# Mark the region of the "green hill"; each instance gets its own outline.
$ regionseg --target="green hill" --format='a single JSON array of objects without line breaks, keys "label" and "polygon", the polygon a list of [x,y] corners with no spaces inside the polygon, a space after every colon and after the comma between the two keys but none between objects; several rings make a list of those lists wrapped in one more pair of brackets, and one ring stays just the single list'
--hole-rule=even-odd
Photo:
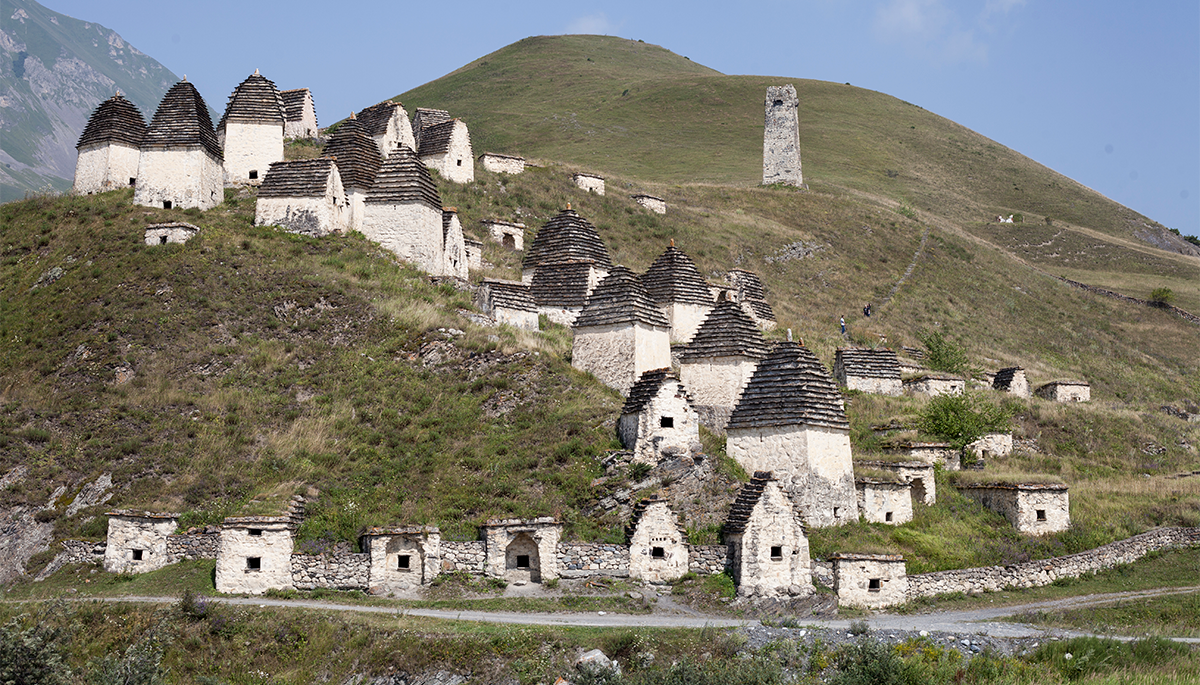
[{"label": "green hill", "polygon": [[[1030,448],[1001,468],[1053,474],[1071,484],[1075,530],[1040,540],[1022,540],[998,517],[951,495],[906,527],[860,526],[814,534],[813,551],[864,545],[904,552],[915,570],[970,565],[1079,550],[1163,523],[1200,524],[1200,483],[1168,476],[1199,467],[1200,427],[1161,413],[1160,405],[1200,399],[1200,328],[1166,311],[1084,293],[1053,277],[1057,273],[1145,298],[1153,288],[1170,287],[1182,308],[1200,312],[1200,260],[1140,243],[1130,222],[1153,223],[1017,154],[917,107],[850,86],[789,79],[800,91],[807,190],[759,187],[763,88],[786,79],[723,76],[655,46],[612,38],[566,37],[524,40],[402,96],[406,106],[444,107],[471,124],[476,148],[537,158],[542,165],[514,178],[480,171],[472,185],[439,184],[444,204],[456,206],[469,234],[482,218],[516,219],[534,230],[568,202],[599,228],[616,261],[643,271],[672,239],[713,278],[736,265],[761,274],[780,322],[830,364],[839,345],[838,316],[847,316],[851,343],[918,346],[922,333],[939,330],[963,345],[978,368],[1024,365],[1034,383],[1075,376],[1093,383],[1092,404],[1015,403],[1014,431]],[[307,544],[352,539],[363,525],[433,523],[451,538],[472,537],[475,525],[492,516],[554,514],[567,521],[569,538],[620,538],[619,515],[592,515],[596,502],[635,481],[629,473],[606,474],[596,459],[612,446],[620,397],[569,367],[569,332],[557,326],[537,335],[483,328],[463,317],[470,295],[426,279],[357,235],[310,240],[252,226],[254,195],[228,190],[224,205],[207,212],[135,208],[127,190],[92,197],[40,198],[0,206],[0,476],[22,464],[30,475],[5,489],[4,499],[56,522],[55,536],[103,536],[100,507],[65,513],[79,486],[109,471],[118,487],[108,506],[184,511],[186,525],[208,522],[311,485],[323,492],[301,535]],[[879,450],[869,425],[919,413],[924,401],[853,396],[849,410],[857,455]],[[187,245],[147,249],[141,243],[144,223],[184,219],[204,229]],[[487,243],[488,275],[517,277],[520,256]],[[604,198],[580,192],[569,179],[578,168],[605,173],[609,191]],[[690,529],[709,536],[722,511],[696,506],[683,514]],[[667,199],[667,215],[650,214],[627,196],[643,190]],[[1021,224],[988,223],[999,213],[1025,215]],[[875,303],[875,317],[857,315],[865,302]]]}]

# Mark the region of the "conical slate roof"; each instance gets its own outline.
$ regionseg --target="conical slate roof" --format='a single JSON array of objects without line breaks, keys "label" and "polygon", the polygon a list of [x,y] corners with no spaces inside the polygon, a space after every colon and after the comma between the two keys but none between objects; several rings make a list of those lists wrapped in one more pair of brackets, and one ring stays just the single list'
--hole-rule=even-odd
[{"label": "conical slate roof", "polygon": [[332,159],[326,158],[273,162],[259,188],[258,198],[274,197],[278,198],[293,197],[323,197],[328,186],[329,178],[335,167]]},{"label": "conical slate roof", "polygon": [[737,289],[743,298],[762,300],[766,300],[765,289],[761,280],[756,273],[743,269],[732,269],[727,273],[726,280]]},{"label": "conical slate roof", "polygon": [[439,109],[417,107],[414,113],[414,129],[422,131],[430,127],[447,121],[451,118],[448,111]]},{"label": "conical slate roof", "polygon": [[540,229],[526,252],[523,262],[523,269],[537,269],[542,262],[570,260],[593,260],[597,266],[605,270],[612,266],[609,254],[595,227],[573,210],[567,208],[551,219]]},{"label": "conical slate roof", "polygon": [[642,278],[647,291],[653,300],[660,303],[670,303],[674,302],[704,305],[714,304],[712,295],[705,280],[692,260],[682,251],[672,245],[654,261]]},{"label": "conical slate roof", "polygon": [[574,323],[575,328],[637,322],[665,328],[669,327],[669,321],[650,298],[637,275],[623,265],[612,268],[607,277],[596,287],[588,298],[587,303]]},{"label": "conical slate roof", "polygon": [[814,425],[848,430],[849,426],[844,409],[844,404],[837,386],[817,357],[806,348],[792,341],[778,342],[768,357],[759,363],[750,381],[743,390],[727,424],[727,429],[799,425]]},{"label": "conical slate roof", "polygon": [[749,307],[754,314],[759,319],[769,321],[777,321],[771,307],[765,300],[746,298],[742,304]]},{"label": "conical slate roof", "polygon": [[152,148],[199,145],[216,158],[223,159],[223,155],[211,122],[207,105],[194,85],[186,81],[180,81],[171,87],[160,103],[142,142],[142,148]]},{"label": "conical slate roof", "polygon": [[680,361],[703,358],[739,356],[761,359],[766,357],[770,352],[764,340],[760,329],[739,305],[731,300],[724,300],[716,305],[698,329],[691,341],[680,354]]},{"label": "conical slate roof", "polygon": [[258,124],[283,124],[285,115],[284,101],[274,83],[263,76],[257,70],[237,86],[229,97],[226,110],[218,126],[218,130],[223,130],[228,122]]},{"label": "conical slate roof", "polygon": [[406,144],[400,144],[396,150],[390,154],[379,170],[374,182],[364,201],[369,204],[406,204],[419,203],[436,209],[441,216],[443,206],[436,185],[427,169]]},{"label": "conical slate roof", "polygon": [[370,133],[352,116],[341,124],[322,150],[322,156],[334,158],[338,167],[345,188],[370,189],[384,161]]},{"label": "conical slate roof", "polygon": [[401,103],[390,101],[384,101],[361,110],[356,117],[371,136],[386,134],[387,127],[396,109],[402,107]]},{"label": "conical slate roof", "polygon": [[892,379],[899,380],[901,377],[899,363],[895,351],[886,348],[877,349],[841,348],[836,351],[835,366],[841,366],[847,376],[853,376],[869,378]]},{"label": "conical slate roof", "polygon": [[582,308],[587,302],[588,289],[590,281],[591,270],[595,265],[592,260],[552,261],[537,269],[530,285],[530,293],[540,307]]},{"label": "conical slate roof", "polygon": [[109,142],[119,142],[140,148],[146,133],[147,127],[143,117],[135,105],[117,93],[99,105],[93,112],[77,144],[77,149],[93,144]]},{"label": "conical slate roof", "polygon": [[744,533],[751,517],[754,508],[762,497],[769,482],[776,480],[772,472],[756,471],[750,480],[743,487],[732,505],[724,526],[724,533],[729,534],[739,534]]},{"label": "conical slate roof", "polygon": [[623,415],[640,413],[657,394],[664,385],[672,384],[677,394],[687,396],[686,388],[679,380],[678,375],[667,368],[644,371],[631,389],[621,412]]}]

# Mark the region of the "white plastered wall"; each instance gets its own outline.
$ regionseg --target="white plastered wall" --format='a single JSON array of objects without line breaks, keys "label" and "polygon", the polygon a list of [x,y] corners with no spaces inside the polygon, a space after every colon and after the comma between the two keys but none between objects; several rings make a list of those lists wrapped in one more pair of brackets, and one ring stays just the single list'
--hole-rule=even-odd
[{"label": "white plastered wall", "polygon": [[495,307],[492,314],[498,323],[507,325],[517,328],[527,330],[539,330],[539,318],[537,312],[534,312],[503,307]]},{"label": "white plastered wall", "polygon": [[859,510],[864,520],[870,523],[883,523],[891,525],[899,525],[911,521],[913,516],[911,488],[908,483],[867,483],[861,482],[856,484]]},{"label": "white plastered wall", "polygon": [[[906,603],[908,583],[904,561],[883,561],[863,559],[834,559],[835,590],[840,605],[869,608],[879,608]],[[872,589],[872,580],[876,580]]]},{"label": "white plastered wall", "polygon": [[605,179],[593,176],[578,174],[573,176],[574,183],[580,188],[586,191],[594,193],[601,196],[605,195]]},{"label": "white plastered wall", "polygon": [[749,381],[757,365],[757,359],[740,357],[702,358],[685,360],[680,366],[680,379],[688,389],[701,421],[709,429],[722,433],[741,392]]},{"label": "white plastered wall", "polygon": [[[676,382],[669,380],[662,384],[656,394],[639,413],[621,415],[618,424],[619,438],[625,447],[634,451],[633,461],[654,465],[658,463],[664,450],[673,449],[688,452],[699,445],[698,416],[685,397],[676,395]],[[671,418],[672,427],[662,427],[663,418]]]},{"label": "white plastered wall", "polygon": [[361,231],[369,239],[374,241],[403,259],[432,275],[444,275],[445,258],[443,252],[442,215],[440,211],[419,203],[402,204],[365,203]]},{"label": "white plastered wall", "polygon": [[[403,534],[370,536],[369,541],[370,567],[368,584],[372,595],[406,591],[429,583],[440,573],[440,533],[431,532],[422,534]],[[408,556],[408,568],[402,568],[399,562],[402,556]]]},{"label": "white plastered wall", "polygon": [[519,174],[525,170],[525,160],[511,157],[502,157],[486,154],[481,157],[481,163],[484,169],[490,172],[496,173]]},{"label": "white plastered wall", "polygon": [[650,326],[637,322],[576,329],[573,344],[572,365],[579,370],[591,373],[607,385],[626,395],[643,371],[671,367],[669,336],[666,328]]},{"label": "white plastered wall", "polygon": [[[808,541],[800,522],[793,509],[791,501],[778,482],[769,481],[753,510],[743,533],[729,536],[728,542],[733,548],[734,573],[738,586],[738,594],[744,596],[773,597],[792,595],[806,595],[814,592],[811,581],[811,564]],[[778,548],[779,554],[775,555],[772,548]]]},{"label": "white plastered wall", "polygon": [[[167,556],[166,538],[177,531],[177,519],[167,519],[117,516],[109,516],[104,562],[104,569],[111,573],[143,573],[159,569],[171,562]],[[139,551],[141,559],[135,559]]]},{"label": "white plastered wall", "polygon": [[[293,546],[291,530],[280,524],[265,524],[261,527],[224,527],[221,532],[215,575],[216,591],[228,594],[242,593],[249,594],[261,594],[270,589],[293,589],[291,558]],[[251,557],[259,559],[259,568],[252,569],[250,562]],[[260,530],[262,535],[250,535],[252,530]]]},{"label": "white plastered wall", "polygon": [[[689,556],[688,548],[679,528],[678,518],[666,502],[656,502],[647,506],[630,539],[630,553],[629,574],[632,579],[655,583],[670,582],[679,578],[688,572]],[[655,547],[661,550],[661,556],[654,556]]]},{"label": "white plastered wall", "polygon": [[460,184],[473,182],[474,178],[474,159],[471,147],[469,132],[465,123],[456,120],[447,151],[443,153],[423,156],[421,160],[427,167],[438,171],[444,179]]},{"label": "white plastered wall", "polygon": [[223,171],[220,161],[198,146],[169,148],[149,148],[141,150],[133,204],[161,208],[167,200],[177,209],[195,207],[205,210],[216,206],[223,202]]},{"label": "white plastered wall", "polygon": [[131,186],[130,179],[137,179],[140,151],[137,147],[113,141],[82,148],[78,154],[73,187],[73,191],[78,194],[87,194],[105,192]]},{"label": "white plastered wall", "polygon": [[413,150],[417,149],[415,139],[410,121],[406,112],[402,106],[395,107],[384,132],[373,137],[380,153],[385,159],[402,144]]},{"label": "white plastered wall", "polygon": [[[1017,497],[1016,520],[1012,522],[1019,532],[1031,535],[1043,535],[1067,530],[1070,526],[1069,498],[1067,490],[1019,490]],[[1046,518],[1039,520],[1037,514],[1039,510],[1044,512]]]},{"label": "white plastered wall", "polygon": [[[223,147],[225,182],[234,185],[259,185],[265,177],[272,162],[284,161],[283,123],[266,124],[233,122],[227,122],[225,126]],[[256,179],[249,178],[250,171],[256,172]]]},{"label": "white plastered wall", "polygon": [[687,303],[672,302],[665,304],[660,304],[660,309],[667,317],[670,324],[670,342],[675,343],[687,343],[691,341],[700,326],[711,312],[715,305],[702,305]]},{"label": "white plastered wall", "polygon": [[802,517],[809,526],[826,527],[856,521],[858,517],[849,435],[848,431],[820,426],[793,425],[732,429],[727,430],[727,453],[749,473],[757,471],[773,471],[775,475],[793,495]]},{"label": "white plastered wall", "polygon": [[451,217],[449,228],[444,230],[443,243],[443,275],[452,276],[464,280],[468,278],[469,268],[464,236],[461,224],[456,214]]}]

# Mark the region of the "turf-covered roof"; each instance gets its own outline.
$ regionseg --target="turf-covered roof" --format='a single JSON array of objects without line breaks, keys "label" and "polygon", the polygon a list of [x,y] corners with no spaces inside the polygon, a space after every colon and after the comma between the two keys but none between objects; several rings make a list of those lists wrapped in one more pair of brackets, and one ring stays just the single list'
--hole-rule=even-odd
[{"label": "turf-covered roof", "polygon": [[142,143],[142,148],[161,148],[181,146],[199,146],[218,159],[224,158],[210,118],[207,105],[194,85],[185,80],[174,84],[163,98],[147,130]]},{"label": "turf-covered roof", "polygon": [[142,115],[136,106],[118,93],[102,103],[93,111],[77,144],[77,149],[89,145],[108,142],[122,142],[134,147],[140,147],[146,134],[147,126]]},{"label": "turf-covered roof", "polygon": [[334,161],[327,158],[272,162],[257,194],[259,198],[308,197],[323,197],[327,190],[331,174],[335,168]]},{"label": "turf-covered roof", "polygon": [[617,266],[612,268],[607,277],[596,287],[588,298],[587,303],[574,323],[575,328],[640,322],[651,326],[669,327],[669,321],[650,298],[637,275],[624,266]]},{"label": "turf-covered roof", "polygon": [[383,160],[378,148],[370,134],[353,115],[340,125],[322,150],[322,156],[335,158],[343,184],[347,190],[354,188],[365,190],[371,188],[382,164]]},{"label": "turf-covered roof", "polygon": [[226,110],[218,126],[218,130],[223,129],[228,122],[260,124],[284,123],[285,109],[284,102],[274,82],[264,77],[257,70],[237,86],[229,97]]},{"label": "turf-covered roof", "polygon": [[609,253],[596,228],[572,209],[565,209],[551,219],[540,229],[526,252],[523,262],[523,269],[537,269],[543,262],[572,260],[592,260],[599,267],[606,270],[612,266]]},{"label": "turf-covered roof", "polygon": [[692,260],[681,250],[671,244],[652,264],[643,276],[642,280],[651,298],[660,303],[670,303],[674,302],[704,305],[714,304],[712,295],[704,278]]},{"label": "turf-covered roof", "polygon": [[380,168],[373,184],[367,194],[365,202],[369,204],[420,203],[435,209],[441,214],[443,207],[436,185],[427,169],[407,145],[401,144],[389,156]]},{"label": "turf-covered roof", "polygon": [[759,363],[750,381],[743,390],[727,424],[727,429],[798,425],[814,425],[848,430],[849,426],[845,413],[843,400],[837,386],[824,367],[813,353],[796,342],[784,341],[776,344],[769,355]]},{"label": "turf-covered roof", "polygon": [[769,353],[769,349],[763,337],[760,329],[739,304],[731,300],[724,300],[716,305],[698,329],[696,333],[680,354],[680,361],[714,357],[742,356],[757,359],[765,358]]}]

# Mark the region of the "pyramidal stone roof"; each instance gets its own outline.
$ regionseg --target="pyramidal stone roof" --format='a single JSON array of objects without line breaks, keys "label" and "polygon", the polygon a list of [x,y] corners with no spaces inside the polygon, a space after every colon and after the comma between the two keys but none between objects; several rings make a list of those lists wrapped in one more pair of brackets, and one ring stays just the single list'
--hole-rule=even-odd
[{"label": "pyramidal stone roof", "polygon": [[430,126],[425,127],[420,138],[418,156],[423,158],[430,155],[444,153],[448,151],[458,119],[452,119]]},{"label": "pyramidal stone roof", "polygon": [[732,505],[724,526],[724,532],[728,534],[741,534],[745,532],[754,509],[762,497],[769,482],[776,480],[773,473],[769,471],[756,471],[751,478],[743,487]]},{"label": "pyramidal stone roof", "polygon": [[367,194],[365,202],[369,204],[423,204],[437,210],[440,217],[443,207],[436,185],[427,169],[407,145],[401,144],[387,159],[380,168],[373,184]]},{"label": "pyramidal stone roof", "polygon": [[301,160],[272,162],[257,194],[259,198],[324,197],[329,183],[329,178],[335,166],[331,158],[317,158]]},{"label": "pyramidal stone roof", "polygon": [[372,136],[386,134],[387,127],[397,108],[403,107],[400,103],[391,101],[384,101],[361,110],[357,115],[357,119]]},{"label": "pyramidal stone roof", "polygon": [[730,284],[737,288],[744,298],[762,300],[766,299],[765,289],[760,278],[753,272],[742,269],[733,269],[728,272],[726,279]]},{"label": "pyramidal stone roof", "polygon": [[623,414],[636,414],[641,412],[665,385],[672,385],[677,394],[687,397],[686,389],[679,380],[678,375],[667,368],[644,371],[631,389],[621,412]]},{"label": "pyramidal stone roof", "polygon": [[1021,367],[1009,367],[1001,369],[997,372],[993,380],[993,388],[1001,390],[1009,390],[1017,373],[1025,370]]},{"label": "pyramidal stone roof", "polygon": [[581,308],[586,305],[591,270],[596,264],[591,260],[567,260],[544,264],[536,270],[530,286],[530,293],[538,305],[548,307]]},{"label": "pyramidal stone roof", "polygon": [[526,252],[523,262],[523,269],[537,269],[545,262],[571,260],[591,260],[599,267],[606,270],[611,267],[610,256],[596,228],[572,209],[565,209],[551,219],[540,229]]},{"label": "pyramidal stone roof", "polygon": [[642,278],[647,291],[653,300],[660,303],[670,303],[674,302],[707,305],[714,304],[712,295],[705,280],[692,260],[681,250],[672,245],[654,261]]},{"label": "pyramidal stone roof", "polygon": [[607,277],[599,283],[588,298],[587,302],[574,324],[575,328],[595,326],[604,326],[625,323],[641,323],[665,328],[669,327],[669,321],[650,298],[637,275],[624,266],[617,266],[612,268]]},{"label": "pyramidal stone roof", "polygon": [[181,146],[200,146],[219,160],[224,158],[210,118],[207,105],[194,85],[184,80],[171,87],[163,98],[147,130],[142,143],[142,148],[159,148]]},{"label": "pyramidal stone roof", "polygon": [[345,188],[370,189],[383,163],[383,159],[372,137],[353,115],[343,122],[329,140],[322,151],[322,156],[333,158],[337,165]]},{"label": "pyramidal stone roof", "polygon": [[760,329],[739,304],[731,300],[724,300],[716,305],[698,329],[692,340],[679,355],[681,361],[704,358],[738,356],[762,359],[769,355],[769,350]]},{"label": "pyramidal stone roof", "polygon": [[77,144],[77,149],[93,144],[111,142],[120,142],[135,147],[140,147],[146,134],[147,126],[142,115],[136,106],[118,93],[102,103],[93,111]]},{"label": "pyramidal stone roof", "polygon": [[762,320],[771,321],[775,321],[776,318],[770,305],[764,300],[750,298],[743,300],[743,304],[749,307],[756,317]]},{"label": "pyramidal stone roof", "polygon": [[536,312],[537,306],[530,292],[530,287],[520,282],[496,279],[483,279],[482,285],[487,287],[490,293],[493,306],[521,311]]},{"label": "pyramidal stone roof", "polygon": [[817,357],[806,348],[791,340],[776,343],[769,356],[759,363],[750,381],[743,390],[727,424],[728,429],[799,425],[812,425],[848,430],[849,426],[844,409],[844,404],[837,386]]},{"label": "pyramidal stone roof", "polygon": [[876,349],[842,348],[836,350],[835,364],[840,364],[847,376],[900,380],[901,376],[898,359],[895,351],[886,348]]},{"label": "pyramidal stone roof", "polygon": [[226,110],[218,126],[218,130],[224,129],[228,122],[259,124],[283,124],[285,108],[283,99],[274,83],[263,76],[257,70],[237,86],[229,97]]},{"label": "pyramidal stone roof", "polygon": [[310,93],[308,88],[293,89],[280,91],[280,96],[283,102],[285,121],[300,121],[303,117],[304,104],[306,97],[311,97]]}]

